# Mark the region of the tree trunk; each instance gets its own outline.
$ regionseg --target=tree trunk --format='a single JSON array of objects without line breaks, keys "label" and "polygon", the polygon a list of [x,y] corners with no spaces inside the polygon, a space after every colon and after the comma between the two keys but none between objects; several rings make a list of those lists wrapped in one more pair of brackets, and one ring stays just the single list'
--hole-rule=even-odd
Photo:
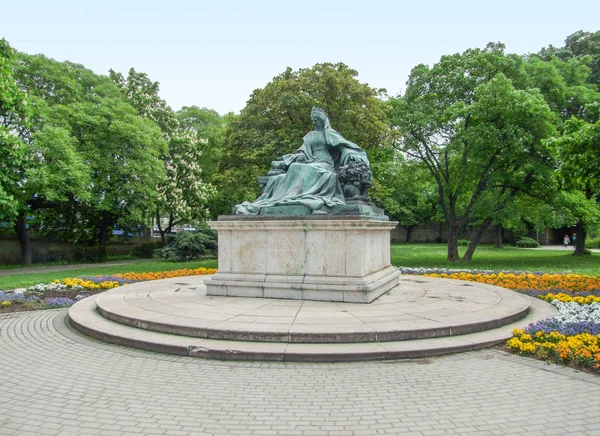
[{"label": "tree trunk", "polygon": [[32,262],[32,256],[30,242],[29,231],[26,225],[26,217],[25,212],[21,212],[18,216],[15,222],[14,227],[20,244],[21,258],[21,265],[30,265]]},{"label": "tree trunk", "polygon": [[169,221],[166,228],[163,229],[160,223],[160,219],[159,214],[157,209],[157,214],[158,226],[161,237],[161,243],[164,245],[162,246],[167,245],[167,234],[171,233],[174,225],[175,225],[175,219],[173,213],[171,212],[169,216]]},{"label": "tree trunk", "polygon": [[503,248],[503,228],[501,224],[497,224],[499,225],[496,225],[495,242],[495,247],[498,248]]},{"label": "tree trunk", "polygon": [[482,236],[492,222],[492,218],[488,217],[485,221],[476,228],[472,235],[471,240],[467,249],[462,259],[463,262],[471,262],[474,252],[480,241]]},{"label": "tree trunk", "polygon": [[576,237],[574,255],[585,255],[585,240],[586,234],[584,225],[582,221],[578,221],[576,225]]},{"label": "tree trunk", "polygon": [[403,226],[406,231],[405,241],[406,243],[410,242],[410,240],[411,234],[415,226],[411,225],[412,226]]},{"label": "tree trunk", "polygon": [[458,225],[455,223],[449,223],[448,230],[448,247],[447,262],[459,262],[460,260],[459,256],[457,243],[458,239],[459,229]]},{"label": "tree trunk", "polygon": [[166,236],[167,231],[162,229],[160,214],[158,207],[157,206],[156,213],[157,226],[161,239],[161,243],[163,246],[167,245]]},{"label": "tree trunk", "polygon": [[108,233],[109,231],[109,226],[105,219],[102,219],[98,228],[98,242],[99,246],[101,249],[105,249],[109,239]]},{"label": "tree trunk", "polygon": [[110,233],[112,226],[115,224],[116,218],[109,213],[105,213],[102,217],[99,224],[98,229],[98,242],[99,248],[98,259],[103,261],[106,259],[108,251],[107,246],[110,241],[111,236]]}]

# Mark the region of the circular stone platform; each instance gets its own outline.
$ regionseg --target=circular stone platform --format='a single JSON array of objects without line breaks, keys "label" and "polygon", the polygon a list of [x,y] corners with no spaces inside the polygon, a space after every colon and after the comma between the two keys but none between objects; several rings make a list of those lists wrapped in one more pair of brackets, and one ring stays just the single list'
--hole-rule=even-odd
[{"label": "circular stone platform", "polygon": [[503,288],[470,282],[414,276],[402,276],[398,286],[370,304],[295,300],[207,296],[203,275],[131,284],[79,301],[69,311],[70,322],[80,331],[108,341],[152,350],[206,357],[260,360],[361,360],[423,356],[475,349],[501,342],[511,336],[512,328],[555,315],[554,307],[546,303]]}]

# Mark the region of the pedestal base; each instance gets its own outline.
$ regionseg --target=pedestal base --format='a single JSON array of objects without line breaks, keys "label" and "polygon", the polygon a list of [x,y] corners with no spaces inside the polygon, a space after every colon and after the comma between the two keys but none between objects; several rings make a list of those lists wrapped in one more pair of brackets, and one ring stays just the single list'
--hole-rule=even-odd
[{"label": "pedestal base", "polygon": [[289,299],[359,303],[370,303],[399,284],[400,272],[395,268],[390,266],[380,271],[361,278],[350,277],[344,278],[328,276],[305,276],[253,274],[218,273],[206,280],[207,290],[207,295]]},{"label": "pedestal base", "polygon": [[355,217],[333,217],[329,216],[292,219],[269,220],[235,216],[230,218],[221,216],[218,222],[209,223],[219,234],[219,271],[206,281],[207,295],[294,299],[361,303],[368,303],[398,285],[400,273],[390,263],[390,232],[398,223]]}]

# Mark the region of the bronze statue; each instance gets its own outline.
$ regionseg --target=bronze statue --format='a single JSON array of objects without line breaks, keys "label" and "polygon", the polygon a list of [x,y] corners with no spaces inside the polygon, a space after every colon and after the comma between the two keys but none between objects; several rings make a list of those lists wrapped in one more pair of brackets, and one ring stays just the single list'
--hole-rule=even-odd
[{"label": "bronze statue", "polygon": [[314,214],[327,214],[335,207],[345,205],[347,199],[366,200],[366,188],[371,184],[371,173],[368,159],[364,150],[354,143],[345,139],[342,135],[333,129],[325,112],[319,108],[313,108],[310,115],[315,129],[305,135],[303,145],[294,153],[285,155],[272,162],[268,175],[259,180],[263,193],[255,202],[245,202],[234,207],[234,214],[257,215],[261,213],[261,209],[275,206],[304,205]]}]

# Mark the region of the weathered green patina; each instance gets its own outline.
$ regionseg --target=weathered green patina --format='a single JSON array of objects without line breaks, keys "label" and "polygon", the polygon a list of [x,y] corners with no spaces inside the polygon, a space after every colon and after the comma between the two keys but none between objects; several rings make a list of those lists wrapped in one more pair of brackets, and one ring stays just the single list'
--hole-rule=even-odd
[{"label": "weathered green patina", "polygon": [[372,184],[372,175],[365,151],[333,129],[327,116],[322,109],[313,108],[311,115],[315,129],[307,134],[301,147],[294,153],[285,155],[272,162],[269,174],[258,179],[263,194],[254,202],[245,202],[234,207],[233,214],[244,215],[299,216],[313,214],[358,215],[385,218],[383,211],[368,201],[367,188]]}]

